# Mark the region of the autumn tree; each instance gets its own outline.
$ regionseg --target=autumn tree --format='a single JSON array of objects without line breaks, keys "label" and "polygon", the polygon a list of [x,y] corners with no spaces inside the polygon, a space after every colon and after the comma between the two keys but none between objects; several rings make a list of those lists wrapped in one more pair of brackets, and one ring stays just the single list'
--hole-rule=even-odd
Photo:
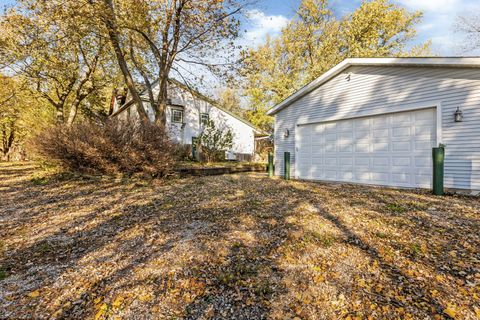
[{"label": "autumn tree", "polygon": [[229,111],[239,116],[243,116],[244,110],[241,105],[241,98],[239,90],[234,89],[230,87],[226,87],[218,91],[217,96],[217,101],[220,106]]},{"label": "autumn tree", "polygon": [[[184,81],[195,74],[195,70],[206,70],[218,75],[231,63],[228,54],[235,48],[232,40],[238,36],[239,21],[237,17],[244,5],[235,0],[209,0],[195,1],[191,0],[153,1],[117,0],[90,0],[90,4],[101,18],[126,84],[141,116],[147,118],[140,95],[140,87],[145,87],[154,113],[156,122],[165,124],[168,95],[168,82],[172,72]],[[154,90],[154,84],[158,85],[159,90]]]},{"label": "autumn tree", "polygon": [[14,150],[19,151],[23,147],[24,141],[47,126],[52,123],[53,119],[52,115],[53,113],[49,106],[39,106],[40,102],[36,100],[34,96],[31,95],[30,91],[25,89],[25,85],[21,80],[0,74],[0,159],[9,160]]},{"label": "autumn tree", "polygon": [[240,73],[244,81],[244,93],[249,100],[250,110],[246,112],[248,120],[267,131],[273,131],[273,120],[265,114],[268,109],[281,101],[343,60],[350,57],[380,57],[428,54],[428,43],[412,48],[407,47],[416,34],[415,28],[422,16],[420,12],[409,12],[405,9],[386,0],[365,1],[352,13],[337,19],[326,0],[302,0],[295,16],[276,39],[267,38],[266,43],[256,48],[243,52],[243,64]]},{"label": "autumn tree", "polygon": [[103,103],[102,99],[98,99],[109,82],[108,45],[104,38],[99,35],[96,29],[91,29],[75,21],[82,21],[82,17],[73,14],[72,8],[59,6],[55,1],[35,1],[21,0],[1,18],[0,23],[2,30],[0,41],[2,45],[0,52],[0,59],[8,70],[28,81],[28,88],[40,98],[48,101],[55,110],[57,123],[70,126],[75,120],[79,112],[83,109],[88,113],[97,105]]}]

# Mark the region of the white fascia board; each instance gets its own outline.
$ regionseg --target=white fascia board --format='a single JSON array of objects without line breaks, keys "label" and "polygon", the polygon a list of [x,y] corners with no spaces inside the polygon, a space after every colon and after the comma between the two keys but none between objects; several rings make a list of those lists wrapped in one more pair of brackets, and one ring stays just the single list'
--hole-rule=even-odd
[{"label": "white fascia board", "polygon": [[267,111],[267,115],[273,115],[282,109],[318,87],[340,73],[347,68],[351,66],[360,66],[364,65],[375,66],[413,66],[420,67],[424,66],[433,67],[461,67],[480,68],[480,57],[430,57],[428,58],[350,58],[343,61],[319,77],[303,87],[293,94],[278,104]]}]

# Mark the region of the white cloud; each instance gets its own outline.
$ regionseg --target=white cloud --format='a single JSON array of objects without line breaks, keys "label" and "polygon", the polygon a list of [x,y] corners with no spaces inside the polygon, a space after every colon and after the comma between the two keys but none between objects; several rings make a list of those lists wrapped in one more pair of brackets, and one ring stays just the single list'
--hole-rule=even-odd
[{"label": "white cloud", "polygon": [[453,55],[472,54],[465,51],[464,40],[461,34],[456,31],[456,23],[459,16],[464,16],[480,10],[480,0],[396,0],[397,3],[404,6],[410,10],[419,10],[423,12],[423,16],[422,23],[417,27],[418,35],[421,40],[432,39],[432,48],[434,54],[443,55]]},{"label": "white cloud", "polygon": [[263,12],[257,9],[254,9],[247,12],[247,19],[248,17],[247,26],[248,26],[245,34],[242,38],[247,46],[255,46],[261,43],[266,39],[267,35],[273,36],[278,35],[283,27],[287,25],[289,20],[285,16],[279,15],[267,15]]},{"label": "white cloud", "polygon": [[398,0],[398,4],[399,3],[407,7],[412,9],[425,11],[432,12],[448,12],[457,8],[463,3],[461,2],[467,2],[460,0]]}]

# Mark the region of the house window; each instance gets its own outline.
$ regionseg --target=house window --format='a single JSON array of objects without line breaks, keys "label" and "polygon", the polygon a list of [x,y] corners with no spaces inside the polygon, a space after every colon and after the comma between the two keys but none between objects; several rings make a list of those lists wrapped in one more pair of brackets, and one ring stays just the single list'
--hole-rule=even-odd
[{"label": "house window", "polygon": [[172,119],[171,119],[173,123],[183,123],[183,110],[176,109],[172,109]]},{"label": "house window", "polygon": [[209,114],[207,113],[201,113],[200,118],[201,123],[202,125],[206,125],[209,119]]}]

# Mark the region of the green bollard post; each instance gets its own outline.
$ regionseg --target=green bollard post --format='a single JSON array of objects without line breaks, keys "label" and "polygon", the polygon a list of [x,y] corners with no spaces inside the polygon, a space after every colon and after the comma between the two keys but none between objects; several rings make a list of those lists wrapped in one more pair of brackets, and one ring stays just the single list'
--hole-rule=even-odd
[{"label": "green bollard post", "polygon": [[290,152],[285,152],[284,155],[284,176],[285,180],[289,180],[290,178]]},{"label": "green bollard post", "polygon": [[432,149],[433,167],[433,195],[444,195],[444,162],[445,154],[444,147],[440,146]]},{"label": "green bollard post", "polygon": [[274,173],[273,155],[273,153],[269,153],[268,156],[268,175],[269,177],[273,177]]}]

